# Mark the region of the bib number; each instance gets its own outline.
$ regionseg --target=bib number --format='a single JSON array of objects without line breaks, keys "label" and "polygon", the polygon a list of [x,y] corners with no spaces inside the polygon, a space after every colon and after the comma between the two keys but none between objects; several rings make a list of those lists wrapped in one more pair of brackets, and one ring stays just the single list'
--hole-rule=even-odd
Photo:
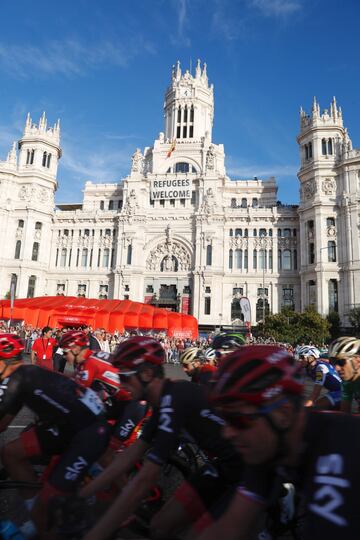
[{"label": "bib number", "polygon": [[80,400],[94,415],[98,415],[104,412],[104,407],[102,401],[94,391],[90,389],[86,389],[85,393],[83,395],[80,399]]}]

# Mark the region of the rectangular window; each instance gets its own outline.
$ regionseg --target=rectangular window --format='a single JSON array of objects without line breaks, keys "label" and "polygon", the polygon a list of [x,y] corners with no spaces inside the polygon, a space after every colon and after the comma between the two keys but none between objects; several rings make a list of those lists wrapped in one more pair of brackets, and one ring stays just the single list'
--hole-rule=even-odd
[{"label": "rectangular window", "polygon": [[132,246],[133,245],[129,244],[127,250],[127,265],[131,265],[132,263]]},{"label": "rectangular window", "polygon": [[211,298],[209,297],[205,297],[204,312],[205,315],[210,315],[211,311]]},{"label": "rectangular window", "polygon": [[205,289],[205,293],[211,293],[211,287],[210,286],[206,286]]},{"label": "rectangular window", "polygon": [[315,262],[315,250],[314,243],[310,242],[309,245],[309,264],[314,264]]},{"label": "rectangular window", "polygon": [[191,204],[194,205],[196,204],[196,191],[192,191],[191,200]]},{"label": "rectangular window", "polygon": [[115,250],[116,249],[112,248],[111,253],[111,259],[110,266],[113,267],[114,265]]},{"label": "rectangular window", "polygon": [[206,264],[207,266],[211,266],[212,264],[212,247],[209,243],[206,248]]},{"label": "rectangular window", "polygon": [[328,241],[328,262],[336,262],[336,245],[335,241]]},{"label": "rectangular window", "polygon": [[76,264],[77,268],[79,265],[80,249],[77,249],[77,253]]},{"label": "rectangular window", "polygon": [[121,210],[123,206],[123,200],[121,199],[119,200],[118,201],[118,209]]},{"label": "rectangular window", "polygon": [[32,261],[38,261],[39,253],[39,244],[38,242],[34,242],[33,244],[32,255]]},{"label": "rectangular window", "polygon": [[35,230],[41,230],[42,228],[42,223],[40,222],[36,222],[35,225]]},{"label": "rectangular window", "polygon": [[113,200],[109,200],[108,208],[109,210],[113,210],[114,208],[114,202]]},{"label": "rectangular window", "polygon": [[97,266],[100,267],[101,254],[101,250],[99,247],[98,254]]},{"label": "rectangular window", "polygon": [[69,258],[68,265],[70,268],[71,264],[72,252],[72,249],[70,249],[69,254]]}]

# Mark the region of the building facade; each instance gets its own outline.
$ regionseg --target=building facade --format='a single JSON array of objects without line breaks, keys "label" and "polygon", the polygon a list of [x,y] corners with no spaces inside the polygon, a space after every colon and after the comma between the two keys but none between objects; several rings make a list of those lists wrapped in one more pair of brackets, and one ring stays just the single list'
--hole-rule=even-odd
[{"label": "building facade", "polygon": [[232,181],[226,174],[224,146],[213,142],[214,90],[208,79],[206,67],[198,61],[194,75],[186,71],[182,73],[179,62],[173,69],[164,104],[164,128],[152,146],[133,153],[129,175],[120,182],[112,184],[85,183],[83,202],[75,204],[53,204],[57,184],[57,166],[61,155],[59,122],[48,128],[45,113],[36,126],[28,115],[23,136],[0,165],[0,240],[3,247],[0,256],[0,297],[8,295],[12,282],[18,297],[61,295],[122,299],[127,298],[195,315],[202,327],[237,325],[241,323],[240,299],[245,296],[250,300],[252,325],[287,305],[299,311],[312,303],[321,314],[337,311],[345,325],[349,310],[360,303],[360,247],[359,238],[360,150],[354,150],[335,99],[328,110],[322,112],[315,100],[310,115],[301,110],[298,140],[301,156],[299,174],[301,199],[299,205],[283,205],[278,202],[275,178]]}]

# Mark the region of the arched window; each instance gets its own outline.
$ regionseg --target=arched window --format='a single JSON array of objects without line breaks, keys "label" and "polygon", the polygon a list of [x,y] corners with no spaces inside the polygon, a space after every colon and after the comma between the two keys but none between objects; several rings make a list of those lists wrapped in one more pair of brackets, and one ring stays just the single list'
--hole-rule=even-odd
[{"label": "arched window", "polygon": [[232,303],[231,304],[231,320],[233,321],[237,319],[244,320],[244,316],[242,312],[239,299],[233,299]]},{"label": "arched window", "polygon": [[235,252],[235,268],[238,269],[242,269],[242,267],[243,251],[240,249],[236,249]]},{"label": "arched window", "polygon": [[257,235],[257,229],[253,229],[253,236],[256,237]]},{"label": "arched window", "polygon": [[231,248],[229,251],[229,269],[232,269],[233,267],[233,251]]},{"label": "arched window", "polygon": [[282,237],[282,230],[281,229],[277,229],[277,235],[278,237]]},{"label": "arched window", "polygon": [[194,107],[192,104],[190,111],[190,122],[194,122]]},{"label": "arched window", "polygon": [[257,252],[256,248],[253,252],[253,269],[256,270],[257,268]]},{"label": "arched window", "polygon": [[179,105],[177,113],[177,122],[180,123],[181,121],[181,108]]},{"label": "arched window", "polygon": [[308,152],[309,158],[310,160],[313,156],[312,147],[312,142],[310,142],[308,146],[309,150]]},{"label": "arched window", "polygon": [[210,244],[206,246],[206,264],[207,266],[211,266],[212,264],[212,245]]},{"label": "arched window", "polygon": [[184,123],[186,123],[188,119],[188,108],[185,104],[184,111],[183,119]]},{"label": "arched window", "polygon": [[88,256],[88,250],[87,248],[83,248],[82,253],[81,265],[82,267],[86,267],[87,266]]},{"label": "arched window", "polygon": [[39,244],[38,242],[34,242],[33,244],[32,255],[32,261],[36,261],[38,260],[39,252]]},{"label": "arched window", "polygon": [[190,172],[190,164],[186,162],[179,162],[175,164],[175,173],[186,173]]},{"label": "arched window", "polygon": [[237,206],[236,198],[232,198],[231,201],[231,208],[236,208]]},{"label": "arched window", "polygon": [[316,305],[316,282],[313,280],[309,280],[308,283],[308,304],[311,305]]},{"label": "arched window", "polygon": [[111,236],[111,229],[105,229],[105,236]]},{"label": "arched window", "polygon": [[46,163],[47,168],[50,168],[51,160],[51,153],[49,153],[47,157],[47,165]]},{"label": "arched window", "polygon": [[241,237],[242,235],[242,229],[238,229],[240,228],[236,229],[235,230],[235,236],[237,237]]},{"label": "arched window", "polygon": [[259,236],[261,237],[265,237],[266,235],[266,230],[265,228],[261,228],[259,231]]},{"label": "arched window", "polygon": [[282,253],[280,249],[278,251],[278,270],[281,270],[282,268]]},{"label": "arched window", "polygon": [[271,248],[269,251],[269,270],[272,270],[273,268],[273,252]]},{"label": "arched window", "polygon": [[332,140],[330,137],[328,140],[328,154],[331,155],[333,154],[333,147]]},{"label": "arched window", "polygon": [[107,268],[109,266],[110,252],[109,248],[105,248],[103,251],[103,267]]},{"label": "arched window", "polygon": [[16,243],[15,252],[15,257],[13,258],[17,259],[20,259],[21,247],[21,242],[19,239]]},{"label": "arched window", "polygon": [[63,248],[61,251],[60,265],[61,267],[65,267],[66,266],[67,250],[66,248]]},{"label": "arched window", "polygon": [[244,229],[244,237],[248,237],[248,229],[246,229],[248,228]]},{"label": "arched window", "polygon": [[293,252],[293,266],[294,270],[297,270],[297,252],[296,248]]},{"label": "arched window", "polygon": [[127,265],[131,265],[132,263],[132,246],[133,245],[129,244],[127,250]]},{"label": "arched window", "polygon": [[41,230],[42,228],[42,223],[40,222],[36,222],[35,225],[35,230]]},{"label": "arched window", "polygon": [[336,245],[335,241],[328,241],[328,262],[336,262]]},{"label": "arched window", "polygon": [[289,250],[283,250],[282,257],[282,269],[285,270],[291,270],[291,251]]},{"label": "arched window", "polygon": [[307,160],[309,158],[308,145],[306,144],[304,145],[305,155],[305,160]]},{"label": "arched window", "polygon": [[160,267],[160,271],[163,272],[177,272],[178,270],[178,261],[176,257],[174,256],[165,256],[161,262]]},{"label": "arched window", "polygon": [[327,153],[327,145],[325,137],[323,140],[322,138],[322,155],[326,155]]},{"label": "arched window", "polygon": [[328,217],[326,221],[327,228],[328,227],[334,227],[335,225],[335,218],[333,217]]},{"label": "arched window", "polygon": [[252,206],[253,208],[257,208],[258,206],[258,200],[257,198],[253,198],[252,202]]},{"label": "arched window", "polygon": [[46,167],[47,159],[47,152],[44,152],[43,155],[42,162],[42,166],[45,167]]},{"label": "arched window", "polygon": [[18,219],[18,228],[24,228],[24,220],[20,219],[19,221]]},{"label": "arched window", "polygon": [[291,229],[287,228],[283,230],[283,237],[287,237],[285,238],[291,237]]},{"label": "arched window", "polygon": [[246,198],[242,198],[241,203],[241,208],[247,208],[247,200]]}]

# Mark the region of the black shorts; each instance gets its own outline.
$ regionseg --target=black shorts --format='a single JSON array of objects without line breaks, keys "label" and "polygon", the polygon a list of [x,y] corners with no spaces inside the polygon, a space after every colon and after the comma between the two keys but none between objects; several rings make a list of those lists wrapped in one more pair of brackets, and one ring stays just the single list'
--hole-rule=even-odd
[{"label": "black shorts", "polygon": [[108,445],[110,436],[110,429],[105,418],[101,417],[83,429],[72,435],[63,431],[55,426],[46,426],[42,424],[37,425],[21,434],[21,438],[27,457],[44,456],[49,456],[60,455],[59,459],[55,466],[52,470],[48,477],[48,482],[52,487],[61,492],[70,492],[74,491],[90,466],[104,453]]}]

